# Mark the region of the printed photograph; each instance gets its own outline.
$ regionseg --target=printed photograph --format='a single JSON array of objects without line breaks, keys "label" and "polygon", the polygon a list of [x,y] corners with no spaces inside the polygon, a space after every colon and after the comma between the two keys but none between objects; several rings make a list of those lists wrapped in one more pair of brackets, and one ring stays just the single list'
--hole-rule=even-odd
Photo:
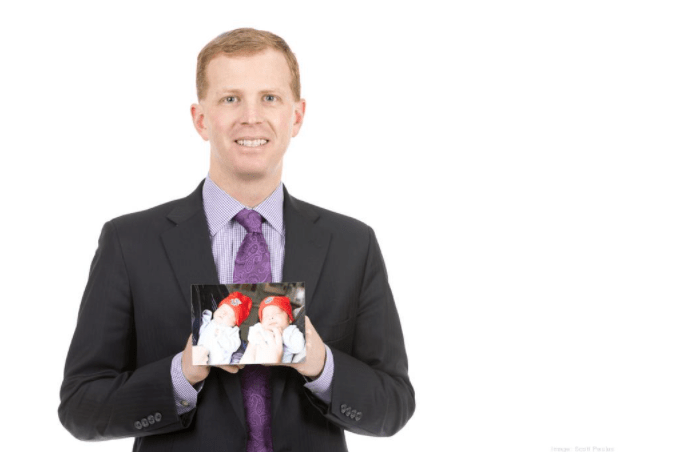
[{"label": "printed photograph", "polygon": [[306,353],[304,320],[305,312],[304,283],[299,282],[217,285],[192,285],[192,314],[191,321],[193,336],[193,365],[256,364],[303,363]]}]

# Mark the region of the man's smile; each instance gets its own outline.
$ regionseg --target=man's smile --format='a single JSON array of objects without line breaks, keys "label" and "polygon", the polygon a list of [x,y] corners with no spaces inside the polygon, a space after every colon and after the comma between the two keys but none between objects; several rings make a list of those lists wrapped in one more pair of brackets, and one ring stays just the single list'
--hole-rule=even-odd
[{"label": "man's smile", "polygon": [[239,145],[247,147],[254,147],[261,146],[269,142],[269,140],[265,139],[239,139],[234,141]]}]

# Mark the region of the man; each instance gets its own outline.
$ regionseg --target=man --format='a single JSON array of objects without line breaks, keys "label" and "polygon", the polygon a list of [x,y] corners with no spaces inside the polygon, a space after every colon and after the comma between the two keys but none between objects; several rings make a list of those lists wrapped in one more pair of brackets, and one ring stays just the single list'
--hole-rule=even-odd
[{"label": "man", "polygon": [[[343,430],[370,435],[392,435],[402,428],[414,411],[414,393],[407,374],[407,361],[400,324],[373,230],[359,222],[300,201],[289,195],[281,183],[283,157],[291,138],[298,134],[305,114],[305,102],[300,96],[299,71],[295,57],[282,39],[272,33],[240,28],[217,37],[199,53],[197,74],[198,102],[191,107],[194,125],[201,137],[210,143],[209,176],[186,198],[112,220],[104,226],[81,305],[76,329],[67,359],[59,415],[64,426],[77,438],[91,440],[135,436],[134,451],[228,451],[293,451],[346,450]],[[196,366],[192,364],[190,284],[258,283],[266,281],[305,281],[307,361],[287,366]],[[259,249],[256,270],[242,266],[245,250]],[[267,351],[275,362],[282,348],[273,346]]]}]

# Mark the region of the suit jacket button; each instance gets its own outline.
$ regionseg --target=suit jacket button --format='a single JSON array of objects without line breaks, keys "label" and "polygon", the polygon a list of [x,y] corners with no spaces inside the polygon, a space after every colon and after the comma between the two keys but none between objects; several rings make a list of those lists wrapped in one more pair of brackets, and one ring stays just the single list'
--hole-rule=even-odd
[{"label": "suit jacket button", "polygon": [[355,418],[357,411],[355,409],[350,412],[350,418],[353,419]]},{"label": "suit jacket button", "polygon": [[142,418],[144,419],[141,419],[141,423],[144,428],[145,426],[145,428],[149,426],[149,423],[147,419],[146,418]]},{"label": "suit jacket button", "polygon": [[351,413],[351,408],[352,407],[348,406],[344,414],[345,414],[345,416],[349,417]]},{"label": "suit jacket button", "polygon": [[344,414],[347,410],[347,406],[346,404],[342,404],[340,408],[341,408],[341,413]]},{"label": "suit jacket button", "polygon": [[358,421],[360,420],[362,416],[362,412],[358,411],[356,414],[355,420]]},{"label": "suit jacket button", "polygon": [[150,425],[151,423],[151,425],[155,423],[155,419],[153,415],[149,415],[148,417],[147,415],[147,419],[149,423]]},{"label": "suit jacket button", "polygon": [[162,418],[161,414],[158,412],[156,412],[154,417],[156,422],[160,422]]},{"label": "suit jacket button", "polygon": [[135,428],[140,430],[142,429],[142,425],[140,421],[136,421],[134,424]]}]

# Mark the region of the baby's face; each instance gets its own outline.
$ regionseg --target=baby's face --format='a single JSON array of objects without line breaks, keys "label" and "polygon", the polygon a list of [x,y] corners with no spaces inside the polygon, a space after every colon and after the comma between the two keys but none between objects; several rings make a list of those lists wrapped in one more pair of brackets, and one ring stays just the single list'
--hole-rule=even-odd
[{"label": "baby's face", "polygon": [[278,328],[282,331],[288,326],[290,325],[288,314],[277,306],[271,305],[273,306],[268,306],[262,310],[262,324],[265,329],[269,330],[273,330],[273,328]]},{"label": "baby's face", "polygon": [[223,305],[215,311],[213,315],[213,319],[218,323],[227,326],[232,327],[236,325],[236,321],[235,314],[232,308],[227,305]]}]

